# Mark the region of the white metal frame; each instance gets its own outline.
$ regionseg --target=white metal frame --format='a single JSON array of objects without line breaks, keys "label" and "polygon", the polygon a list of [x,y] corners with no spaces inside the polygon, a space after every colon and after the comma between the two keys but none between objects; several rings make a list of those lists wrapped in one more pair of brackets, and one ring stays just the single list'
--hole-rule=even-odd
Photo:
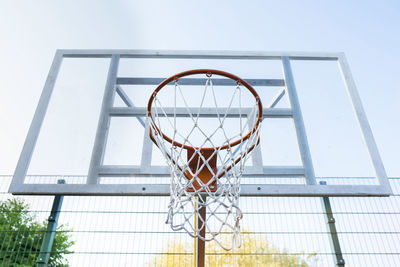
[{"label": "white metal frame", "polygon": [[[168,176],[170,172],[167,166],[150,166],[152,151],[152,145],[146,130],[144,140],[141,165],[135,166],[104,165],[103,161],[109,126],[111,117],[136,117],[142,125],[147,127],[147,122],[142,119],[147,116],[145,108],[136,108],[120,86],[124,84],[158,84],[163,78],[117,77],[118,67],[120,58],[174,58],[197,59],[241,59],[264,60],[281,60],[285,79],[252,79],[246,80],[254,86],[282,86],[283,88],[263,111],[263,117],[293,118],[302,162],[302,166],[263,166],[259,151],[254,152],[253,166],[248,166],[243,176],[253,177],[258,176],[305,177],[306,184],[277,184],[263,185],[242,184],[241,189],[241,196],[387,196],[392,194],[385,170],[346,59],[343,53],[268,52],[197,51],[164,51],[142,50],[58,50],[55,56],[17,165],[9,191],[14,194],[29,194],[44,195],[48,194],[79,195],[136,195],[165,196],[169,195],[169,184],[99,184],[100,177],[129,176]],[[34,150],[63,58],[111,58],[101,111],[87,180],[87,184],[28,184],[24,182],[32,155]],[[379,185],[319,185],[316,180],[299,102],[291,67],[291,60],[308,60],[337,61],[339,66],[375,170]],[[291,108],[275,108],[275,106],[286,92],[288,96]],[[128,107],[113,107],[113,100],[116,92],[122,99]],[[182,79],[181,83],[188,84],[205,84],[199,79]],[[217,79],[213,85],[229,86],[230,82],[224,79]],[[202,110],[203,116],[215,116],[215,110]],[[177,109],[177,113],[186,116],[185,111]],[[230,116],[238,116],[237,112],[233,110]]]}]

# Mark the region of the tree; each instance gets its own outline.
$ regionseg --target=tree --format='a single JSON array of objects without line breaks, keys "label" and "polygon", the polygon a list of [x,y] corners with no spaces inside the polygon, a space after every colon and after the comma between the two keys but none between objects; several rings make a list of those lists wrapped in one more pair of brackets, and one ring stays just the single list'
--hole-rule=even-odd
[{"label": "tree", "polygon": [[[41,224],[37,222],[37,218],[29,212],[29,206],[23,200],[16,198],[0,201],[0,262],[5,266],[25,267],[26,266],[35,266],[37,258],[39,254],[41,245],[46,230],[47,220]],[[67,250],[75,243],[71,240],[70,231],[64,225],[60,225],[57,229],[48,266],[68,266],[68,261],[62,256],[72,252]]]},{"label": "tree", "polygon": [[[265,238],[257,237],[253,237],[249,234],[243,231],[242,238],[242,247],[229,251],[225,251],[215,242],[208,242],[206,246],[206,266],[216,266],[220,267],[235,266],[254,266],[277,267],[300,267],[317,266],[318,257],[316,253],[306,254],[307,253],[295,254],[291,254],[284,250],[280,250],[269,243]],[[164,252],[156,256],[149,265],[154,266],[172,267],[175,266],[193,266],[193,244],[184,243],[178,240],[174,240],[168,244]]]}]

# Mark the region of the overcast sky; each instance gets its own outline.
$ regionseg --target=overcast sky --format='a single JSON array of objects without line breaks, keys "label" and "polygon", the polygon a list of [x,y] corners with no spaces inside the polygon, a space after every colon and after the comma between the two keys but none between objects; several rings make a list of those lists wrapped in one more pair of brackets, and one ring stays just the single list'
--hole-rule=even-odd
[{"label": "overcast sky", "polygon": [[237,1],[148,1],[1,1],[0,6],[0,49],[2,55],[0,63],[0,174],[9,174],[13,172],[55,51],[61,48],[74,48],[185,49],[231,50],[296,51],[312,51],[345,52],[348,59],[389,176],[400,176],[398,159],[400,128],[400,94],[397,80],[399,76],[400,44],[400,4],[396,1],[333,1]]}]

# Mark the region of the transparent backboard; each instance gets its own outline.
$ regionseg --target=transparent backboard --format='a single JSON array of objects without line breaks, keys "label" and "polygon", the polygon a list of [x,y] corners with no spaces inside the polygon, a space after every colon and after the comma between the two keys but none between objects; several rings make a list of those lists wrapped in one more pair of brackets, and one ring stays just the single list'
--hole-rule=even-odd
[{"label": "transparent backboard", "polygon": [[[16,194],[114,195],[169,195],[170,179],[170,170],[161,153],[149,138],[146,110],[149,97],[159,83],[169,76],[186,70],[204,68],[223,70],[238,76],[250,83],[260,96],[263,104],[263,119],[259,144],[247,162],[241,182],[241,196],[386,196],[391,194],[385,170],[347,63],[344,55],[340,53],[303,53],[208,51],[89,50],[58,50],[55,56],[22,151],[9,192]],[[193,99],[197,99],[196,88],[205,84],[202,79],[181,79]],[[214,79],[214,86],[220,88],[220,97],[233,86],[227,79]],[[52,177],[64,175],[65,184],[59,184]]]}]

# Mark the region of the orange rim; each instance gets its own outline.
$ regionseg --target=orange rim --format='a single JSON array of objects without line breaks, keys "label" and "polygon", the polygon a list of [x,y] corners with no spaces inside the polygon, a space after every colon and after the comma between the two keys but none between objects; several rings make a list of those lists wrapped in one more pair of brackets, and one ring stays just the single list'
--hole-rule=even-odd
[{"label": "orange rim", "polygon": [[[179,73],[168,78],[158,85],[152,94],[149,100],[147,110],[148,117],[152,121],[154,126],[159,134],[166,140],[174,146],[178,146],[187,149],[199,149],[194,147],[182,144],[173,140],[162,132],[156,125],[153,118],[151,111],[153,101],[156,96],[166,85],[183,77],[198,74],[206,74],[207,76],[215,74],[221,76],[229,78],[233,80],[247,88],[255,98],[258,106],[258,115],[257,120],[253,127],[245,136],[226,145],[219,147],[214,147],[202,148],[202,150],[218,150],[227,149],[235,146],[250,138],[253,133],[256,132],[262,120],[263,109],[261,101],[259,96],[253,87],[248,83],[244,80],[235,75],[223,71],[210,69],[196,69]],[[151,136],[153,142],[155,141]]]}]

